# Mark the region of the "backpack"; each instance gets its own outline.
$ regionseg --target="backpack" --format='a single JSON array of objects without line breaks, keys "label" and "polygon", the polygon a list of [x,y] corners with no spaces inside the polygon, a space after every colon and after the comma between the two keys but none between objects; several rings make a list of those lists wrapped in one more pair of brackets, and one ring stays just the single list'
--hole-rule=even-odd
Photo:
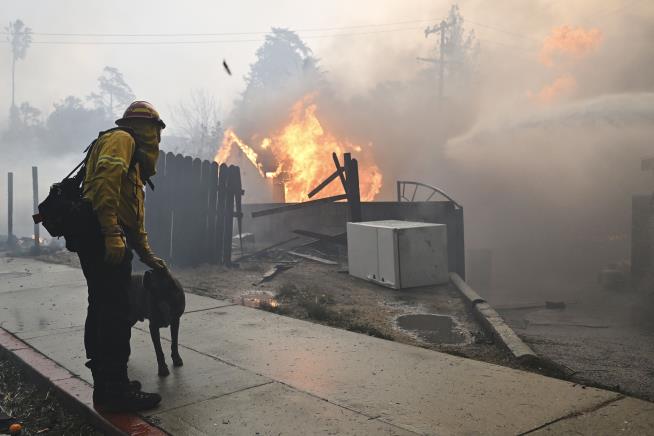
[{"label": "backpack", "polygon": [[[62,181],[51,186],[48,196],[38,206],[38,213],[32,217],[35,224],[41,223],[52,237],[64,237],[66,241],[66,248],[70,251],[76,252],[73,241],[80,236],[86,235],[99,229],[99,224],[89,201],[83,197],[82,184],[86,174],[86,166],[91,152],[100,137],[107,133],[117,130],[122,130],[134,137],[133,133],[129,128],[117,127],[99,133],[98,137],[84,150],[85,157]],[[134,163],[133,156],[130,168]]]}]

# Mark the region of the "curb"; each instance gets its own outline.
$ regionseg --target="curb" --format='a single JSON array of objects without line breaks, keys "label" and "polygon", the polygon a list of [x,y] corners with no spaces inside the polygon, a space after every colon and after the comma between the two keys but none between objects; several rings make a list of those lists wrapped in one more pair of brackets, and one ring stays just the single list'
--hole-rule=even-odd
[{"label": "curb", "polygon": [[113,413],[99,412],[93,407],[92,394],[92,386],[15,336],[4,328],[0,328],[0,356],[10,359],[26,370],[35,378],[36,382],[53,389],[61,401],[82,415],[99,430],[109,435],[165,436],[167,433],[147,422],[138,415],[130,413]]},{"label": "curb", "polygon": [[532,361],[538,358],[532,349],[520,339],[499,314],[456,273],[450,272],[450,280],[463,295],[471,306],[474,314],[486,329],[498,340],[503,344],[514,357],[521,361]]}]

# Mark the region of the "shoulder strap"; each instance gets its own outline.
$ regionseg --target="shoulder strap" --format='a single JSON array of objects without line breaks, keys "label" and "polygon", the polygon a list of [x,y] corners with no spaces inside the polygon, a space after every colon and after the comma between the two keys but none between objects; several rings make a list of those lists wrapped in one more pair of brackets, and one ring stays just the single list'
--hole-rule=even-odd
[{"label": "shoulder strap", "polygon": [[[77,179],[78,184],[81,184],[84,178],[86,171],[86,163],[87,163],[93,148],[99,139],[104,135],[111,132],[120,130],[129,134],[134,140],[136,145],[137,141],[133,129],[125,127],[117,127],[99,132],[98,136],[83,152],[87,154],[84,159],[65,177],[65,180],[70,178],[72,174],[79,169],[74,178]],[[136,152],[133,152],[130,161],[129,168],[132,169],[139,162],[136,158]],[[143,181],[149,186],[151,190],[154,190],[154,183],[148,178]]]},{"label": "shoulder strap", "polygon": [[[134,136],[134,132],[130,129],[125,127],[116,127],[103,131],[99,132],[98,137],[91,142],[91,144],[84,149],[85,156],[83,160],[63,179],[65,180],[70,179],[73,174],[78,171],[73,178],[78,180],[77,181],[80,185],[84,178],[86,170],[86,164],[95,145],[100,138],[105,134],[109,133],[113,131],[120,130],[124,131],[129,134],[136,141]],[[130,168],[133,164],[134,158],[134,152],[130,162]]]}]

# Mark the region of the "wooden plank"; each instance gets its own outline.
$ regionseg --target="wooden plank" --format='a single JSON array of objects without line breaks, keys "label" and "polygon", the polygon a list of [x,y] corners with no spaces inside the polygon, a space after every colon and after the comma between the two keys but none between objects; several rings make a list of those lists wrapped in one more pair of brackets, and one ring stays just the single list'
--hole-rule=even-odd
[{"label": "wooden plank", "polygon": [[211,165],[211,161],[205,160],[201,164],[200,187],[200,194],[202,201],[201,208],[201,221],[200,225],[204,236],[201,241],[200,252],[199,256],[202,262],[210,262],[210,246],[208,237],[209,233],[209,181]]},{"label": "wooden plank", "polygon": [[156,175],[152,177],[152,181],[155,185],[155,190],[145,189],[145,229],[148,234],[148,239],[153,250],[158,256],[165,257],[165,251],[162,245],[162,229],[161,224],[162,206],[162,181],[165,176],[165,159],[166,153],[160,150],[157,162],[156,171]]},{"label": "wooden plank", "polygon": [[240,178],[239,174],[240,170],[237,166],[232,165],[228,167],[226,193],[226,199],[224,213],[223,242],[223,264],[227,265],[231,265],[232,242],[234,218],[235,196],[240,193]]},{"label": "wooden plank", "polygon": [[338,263],[333,261],[322,258],[315,256],[310,255],[296,252],[292,251],[288,251],[288,253],[294,256],[295,256],[318,262],[323,264],[330,265],[338,265]]},{"label": "wooden plank", "polygon": [[320,204],[328,203],[337,201],[347,199],[347,194],[340,194],[342,195],[333,196],[299,203],[291,204],[275,208],[252,212],[251,215],[254,218],[262,216],[280,213],[304,208]]},{"label": "wooden plank", "polygon": [[350,217],[352,222],[362,222],[362,213],[360,196],[360,192],[358,168],[358,162],[356,159],[352,159],[350,166],[350,172],[347,176],[348,188],[348,200],[350,211]]},{"label": "wooden plank", "polygon": [[243,249],[242,236],[243,230],[242,226],[243,222],[242,203],[242,197],[245,192],[242,188],[242,183],[240,171],[240,167],[236,166],[236,169],[234,173],[234,190],[235,212],[234,216],[237,222],[237,234],[239,238],[239,243],[240,253],[243,254]]},{"label": "wooden plank", "polygon": [[[281,246],[293,241],[300,239],[298,236],[276,243],[254,252],[243,255],[236,259],[235,261],[238,262],[248,258],[257,256],[266,252],[270,250]],[[311,241],[314,242],[316,241]]]},{"label": "wooden plank", "polygon": [[227,165],[223,163],[219,168],[217,205],[216,228],[216,241],[217,261],[219,264],[223,264],[223,244],[231,244],[231,237],[226,242],[224,238],[225,211],[227,195],[227,182],[229,170]]},{"label": "wooden plank", "polygon": [[340,233],[336,235],[328,235],[306,230],[296,229],[298,230],[293,230],[293,233],[303,236],[312,238],[327,242],[346,245],[347,243],[347,232]]},{"label": "wooden plank", "polygon": [[191,161],[191,169],[189,175],[189,187],[187,193],[190,204],[188,210],[188,224],[189,226],[187,235],[188,255],[189,264],[194,266],[199,265],[202,261],[203,249],[206,233],[204,226],[206,214],[206,202],[202,195],[201,175],[202,171],[202,159],[196,158]]},{"label": "wooden plank", "polygon": [[183,216],[185,204],[184,186],[183,175],[184,157],[180,154],[174,155],[172,170],[170,174],[170,200],[172,208],[171,213],[171,261],[177,265],[182,265],[184,253],[184,233],[183,224],[184,220]]},{"label": "wooden plank", "polygon": [[342,169],[340,167],[326,179],[322,182],[308,194],[308,197],[311,198],[317,194],[334,180],[339,177],[342,173]]},{"label": "wooden plank", "polygon": [[337,155],[334,151],[332,154],[332,156],[336,169],[339,173],[338,172],[338,177],[339,177],[345,193],[347,194],[347,184],[344,173],[344,167],[341,166]]},{"label": "wooden plank", "polygon": [[164,176],[160,183],[159,195],[161,196],[160,207],[160,211],[158,219],[160,227],[158,236],[161,240],[162,253],[165,253],[165,259],[172,262],[172,241],[173,211],[174,207],[173,194],[175,175],[176,156],[169,151],[165,156]]},{"label": "wooden plank", "polygon": [[285,263],[280,263],[273,266],[273,267],[264,273],[261,279],[257,284],[260,284],[272,280],[275,276],[284,271],[292,268],[292,265],[284,264]]},{"label": "wooden plank", "polygon": [[212,263],[218,263],[218,254],[216,248],[217,208],[218,175],[218,164],[215,162],[211,162],[209,176],[207,180],[208,186],[208,226],[207,241],[209,245],[208,250],[208,261]]},{"label": "wooden plank", "polygon": [[195,240],[191,235],[195,235],[192,229],[194,225],[193,215],[194,197],[192,193],[193,185],[193,158],[189,156],[184,156],[182,162],[180,179],[181,185],[181,191],[178,200],[180,207],[177,211],[175,217],[175,223],[178,229],[178,244],[180,248],[180,254],[177,259],[178,264],[186,266],[192,265],[193,261],[193,247]]}]

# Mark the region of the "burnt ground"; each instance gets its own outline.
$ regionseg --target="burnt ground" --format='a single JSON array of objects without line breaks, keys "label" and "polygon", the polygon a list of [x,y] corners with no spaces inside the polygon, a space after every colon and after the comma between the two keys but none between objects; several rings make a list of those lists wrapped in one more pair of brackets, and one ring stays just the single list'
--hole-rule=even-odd
[{"label": "burnt ground", "polygon": [[[268,255],[247,261],[242,261],[239,268],[228,268],[205,265],[201,267],[175,270],[175,274],[189,291],[214,298],[226,300],[292,317],[412,345],[508,366],[518,365],[506,351],[492,340],[474,318],[461,295],[452,285],[427,287],[399,291],[380,286],[349,276],[340,259],[340,265],[326,265],[273,250]],[[451,332],[445,330],[436,335],[415,330],[403,329],[398,326],[397,318],[409,314],[435,314],[449,316],[453,320]],[[290,268],[279,273],[270,280],[261,282],[264,275],[276,265],[282,265]],[[297,250],[325,257],[325,253],[303,249]],[[339,261],[336,256],[331,259]]]},{"label": "burnt ground", "polygon": [[[514,307],[526,301],[524,288],[483,293],[517,333],[546,362],[543,366],[525,365],[518,362],[486,333],[472,316],[460,294],[453,286],[429,287],[397,291],[348,276],[347,261],[343,253],[318,246],[319,251],[304,246],[296,250],[334,260],[338,265],[326,265],[290,255],[283,250],[271,250],[263,255],[241,261],[239,268],[204,265],[194,268],[171,268],[190,292],[277,313],[283,315],[474,359],[539,373],[617,391],[654,402],[654,296],[644,301],[639,294],[602,291],[592,284],[581,290],[572,285],[553,287],[550,293],[539,290],[538,300],[528,299],[528,305],[540,306],[527,309],[506,308],[509,302]],[[409,314],[435,314],[451,316],[453,320],[453,335],[429,337],[415,331],[399,328],[397,318]],[[40,260],[79,266],[75,253],[60,252],[37,256]],[[276,264],[290,267],[266,282],[261,280]],[[551,310],[544,307],[545,300],[567,301],[566,308],[562,310]],[[452,337],[461,343],[452,343]]]},{"label": "burnt ground", "polygon": [[[541,295],[539,304],[543,305],[545,300],[567,301],[566,308],[557,310],[549,310],[543,307],[519,309],[515,301],[525,301],[524,288],[521,296],[508,292],[491,299],[496,301],[498,310],[513,329],[537,354],[546,356],[567,368],[572,379],[581,383],[607,388],[654,402],[654,295],[649,291],[637,291],[632,289],[606,290],[593,283],[574,287],[553,289]],[[514,308],[504,308],[499,302],[512,300]]]},{"label": "burnt ground", "polygon": [[[25,436],[40,435],[100,435],[104,434],[87,423],[84,418],[63,405],[57,398],[54,391],[35,383],[29,375],[14,362],[9,359],[1,358],[0,363],[0,405],[5,413],[16,419],[23,427],[21,435]],[[0,433],[3,433],[1,425],[0,426]]]}]

